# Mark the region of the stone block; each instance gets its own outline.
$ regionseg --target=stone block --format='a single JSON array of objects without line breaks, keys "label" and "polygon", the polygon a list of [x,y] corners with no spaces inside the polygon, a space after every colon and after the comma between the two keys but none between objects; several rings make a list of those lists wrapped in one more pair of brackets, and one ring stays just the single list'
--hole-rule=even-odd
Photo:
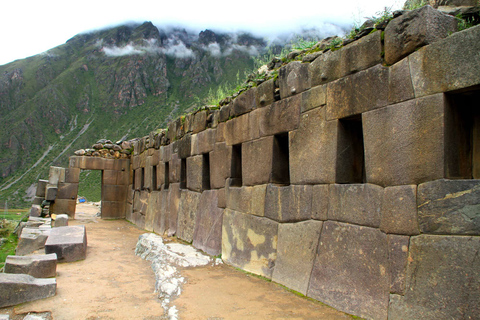
[{"label": "stone block", "polygon": [[236,117],[240,115],[244,114],[256,108],[256,89],[254,88],[250,88],[242,93],[238,96],[232,101],[232,106],[230,114],[230,116]]},{"label": "stone block", "polygon": [[387,235],[388,243],[390,286],[390,293],[401,294],[402,296],[405,292],[405,280],[408,257],[409,238],[408,236],[394,235]]},{"label": "stone block", "polygon": [[186,171],[187,175],[186,179],[186,185],[187,189],[198,192],[202,192],[204,189],[204,169],[203,171],[204,165],[204,159],[202,155],[194,156],[186,159]]},{"label": "stone block", "polygon": [[381,32],[376,32],[351,43],[339,50],[333,51],[329,51],[321,55],[310,64],[309,69],[312,87],[330,82],[341,78],[345,76],[371,67],[382,62],[382,55]]},{"label": "stone block", "polygon": [[85,168],[81,168],[81,169],[98,170],[103,170],[105,165],[104,161],[108,159],[106,159],[97,157],[85,157]]},{"label": "stone block", "polygon": [[310,88],[309,68],[309,64],[304,64],[299,61],[293,61],[284,66],[279,69],[278,78],[277,80],[279,84],[280,94],[280,98],[283,99],[300,93]]},{"label": "stone block", "polygon": [[431,234],[480,235],[480,180],[438,180],[420,184],[418,187],[417,199],[418,209],[418,218],[421,232]]},{"label": "stone block", "polygon": [[66,168],[65,171],[65,182],[68,183],[79,183],[80,169],[78,168]]},{"label": "stone block", "polygon": [[87,238],[85,226],[79,225],[77,226],[72,226],[53,228],[45,244],[45,253],[47,254],[56,253],[58,261],[63,262],[71,262],[86,259],[87,242]]},{"label": "stone block", "polygon": [[201,193],[184,190],[183,192],[182,190],[179,206],[177,226],[177,237],[181,239],[190,243],[193,241],[193,237],[198,206],[201,197]]},{"label": "stone block", "polygon": [[170,144],[166,146],[162,146],[160,149],[161,153],[160,155],[160,158],[162,162],[167,162],[171,161],[172,157],[172,144]]},{"label": "stone block", "polygon": [[75,168],[86,169],[86,158],[88,157],[82,156],[72,156],[70,157],[69,158],[69,167],[71,168]]},{"label": "stone block", "polygon": [[160,190],[162,185],[166,184],[165,183],[165,163],[161,162],[157,165],[156,172],[156,190]]},{"label": "stone block", "polygon": [[56,199],[65,199],[76,200],[78,192],[78,183],[59,183],[58,185],[58,189],[56,197]]},{"label": "stone block", "polygon": [[222,123],[219,123],[216,129],[216,142],[225,142],[225,133],[226,123],[224,122],[220,122]]},{"label": "stone block", "polygon": [[130,184],[130,170],[126,171],[115,171],[117,174],[117,180],[116,184],[119,185],[124,185],[126,186]]},{"label": "stone block", "polygon": [[178,149],[178,154],[179,158],[186,158],[190,156],[191,155],[192,143],[192,135],[188,134],[187,134],[179,140],[175,142]]},{"label": "stone block", "polygon": [[329,196],[328,219],[377,228],[380,226],[383,195],[383,188],[379,186],[371,184],[333,184],[329,186]]},{"label": "stone block", "polygon": [[388,90],[388,98],[389,104],[393,104],[401,102],[415,98],[415,94],[413,86],[412,81],[411,73],[409,63],[409,59],[408,57],[400,61],[389,67]]},{"label": "stone block", "polygon": [[206,129],[207,111],[205,110],[203,111],[201,111],[195,114],[194,119],[192,130],[193,133],[197,133],[202,131]]},{"label": "stone block", "polygon": [[50,167],[49,176],[49,184],[54,185],[58,185],[59,182],[65,182],[65,168],[61,167],[56,167],[52,166]]},{"label": "stone block", "polygon": [[30,214],[28,214],[32,217],[40,217],[42,213],[42,209],[40,205],[37,205],[33,204],[30,210]]},{"label": "stone block", "polygon": [[312,214],[312,186],[308,185],[300,185],[278,186],[272,184],[268,184],[266,189],[265,204],[265,217],[266,217],[279,222],[295,222],[309,220]]},{"label": "stone block", "polygon": [[327,220],[327,216],[329,203],[329,185],[314,185],[312,188],[312,205],[311,218],[315,220],[320,220],[324,221]]},{"label": "stone block", "polygon": [[40,179],[37,183],[36,195],[37,197],[41,197],[45,198],[46,192],[46,187],[48,183],[48,180],[44,180]]},{"label": "stone block", "polygon": [[125,201],[127,196],[127,189],[128,187],[124,185],[109,185],[105,184],[103,185],[102,186],[102,201]]},{"label": "stone block", "polygon": [[393,64],[421,47],[432,43],[448,36],[457,30],[457,20],[453,17],[442,13],[429,6],[425,6],[419,9],[410,11],[390,21],[385,29],[385,62],[388,64]]},{"label": "stone block", "polygon": [[50,211],[51,213],[60,214],[67,214],[69,217],[74,218],[76,209],[76,200],[68,199],[56,199],[50,206]]},{"label": "stone block", "polygon": [[169,163],[169,183],[177,183],[181,181],[181,173],[182,159],[178,158],[177,154],[173,154],[172,157],[171,161]]},{"label": "stone block", "polygon": [[235,145],[247,141],[252,140],[252,129],[255,129],[250,126],[250,117],[251,113],[245,114],[230,120],[226,122],[226,125],[224,133],[227,145]]},{"label": "stone block", "polygon": [[365,152],[365,166],[367,182],[385,186],[415,184],[438,179],[444,177],[444,121],[445,97],[441,94],[408,101],[381,109],[368,112],[362,115]]},{"label": "stone block", "polygon": [[225,180],[232,176],[232,146],[227,146],[225,142],[221,142],[215,144],[213,151],[209,153],[210,169],[210,184],[212,189],[224,188],[225,184]]},{"label": "stone block", "polygon": [[480,43],[478,39],[480,36],[480,26],[476,26],[463,31],[455,33],[447,38],[420,49],[409,56],[410,69],[412,73],[412,80],[416,97],[420,97],[440,92],[444,92],[466,88],[480,84],[480,64],[478,61],[478,57],[474,58],[473,52],[480,52]]},{"label": "stone block", "polygon": [[102,201],[101,214],[102,219],[121,219],[125,218],[126,202],[124,201]]},{"label": "stone block", "polygon": [[274,92],[275,88],[274,79],[269,79],[271,80],[266,81],[259,85],[256,89],[256,103],[258,108],[267,106],[273,103],[274,101]]},{"label": "stone block", "polygon": [[43,229],[24,227],[19,238],[18,244],[16,250],[16,255],[22,256],[30,254],[37,250],[44,248],[46,240],[52,229]]},{"label": "stone block", "polygon": [[306,295],[316,253],[320,237],[323,222],[319,221],[304,221],[304,222],[280,224],[278,227],[277,257],[272,277],[272,280],[301,293]]},{"label": "stone block", "polygon": [[102,173],[102,184],[106,184],[113,185],[117,184],[117,171],[113,170],[103,170]]},{"label": "stone block", "polygon": [[327,99],[326,112],[327,120],[339,119],[360,114],[367,111],[377,109],[388,105],[388,83],[389,69],[380,65],[378,65],[368,69],[345,77],[328,84],[327,91]]},{"label": "stone block", "polygon": [[420,232],[418,224],[417,211],[417,185],[405,185],[403,186],[388,187],[384,189],[382,208],[381,212],[382,212],[380,228],[383,232],[391,234],[410,235],[418,235]]},{"label": "stone block", "polygon": [[287,132],[294,130],[299,126],[300,118],[300,113],[302,97],[300,94],[295,96],[278,101],[264,108],[258,109],[258,123],[260,136],[267,136]]},{"label": "stone block", "polygon": [[218,207],[221,208],[226,208],[226,201],[225,188],[221,188],[223,189],[218,189]]},{"label": "stone block", "polygon": [[411,238],[406,276],[406,284],[405,295],[391,295],[388,318],[393,320],[406,319],[476,319],[480,313],[480,269],[478,265],[478,253],[480,249],[480,237],[458,236],[419,235]]},{"label": "stone block", "polygon": [[165,232],[167,227],[166,222],[166,218],[168,207],[168,198],[169,190],[161,190],[160,193],[159,198],[160,196],[159,204],[159,208],[157,208],[157,212],[154,216],[153,225],[153,231],[158,234],[163,235]]},{"label": "stone block", "polygon": [[302,93],[301,112],[305,112],[318,107],[323,106],[326,104],[327,89],[327,85],[321,85],[312,88]]},{"label": "stone block", "polygon": [[165,221],[166,233],[168,236],[172,236],[176,234],[177,230],[177,225],[179,205],[181,194],[180,183],[175,183],[170,185],[169,192],[167,197],[168,205],[165,217]]},{"label": "stone block", "polygon": [[228,182],[225,191],[226,207],[232,210],[237,211],[243,213],[250,214],[258,216],[265,216],[265,205],[266,191],[267,185],[259,185],[251,187],[233,187],[228,185]]},{"label": "stone block", "polygon": [[215,256],[221,254],[222,250],[221,246],[222,244],[222,230],[223,214],[224,210],[218,207],[218,190],[206,190],[201,195],[198,206],[197,213],[195,217],[195,223],[193,235],[193,246],[211,255]]},{"label": "stone block", "polygon": [[59,214],[55,216],[54,227],[59,227],[68,226],[68,222],[69,216],[66,214]]},{"label": "stone block", "polygon": [[277,256],[277,243],[278,223],[269,219],[247,214],[243,214],[226,208],[223,214],[222,237],[222,259],[227,263],[244,270],[271,279]]},{"label": "stone block", "polygon": [[160,146],[153,151],[151,162],[151,165],[158,165],[160,163],[161,159],[161,153]]},{"label": "stone block", "polygon": [[45,278],[56,277],[57,258],[56,254],[50,254],[46,255],[41,255],[19,256],[7,256],[5,263],[4,270],[5,273],[16,274],[27,274],[35,278]]},{"label": "stone block", "polygon": [[41,205],[42,203],[45,199],[46,198],[42,197],[35,196],[33,201],[32,202],[33,205]]},{"label": "stone block", "polygon": [[213,150],[216,140],[216,129],[207,129],[197,134],[192,136],[191,155],[196,155],[201,154],[208,153]]},{"label": "stone block", "polygon": [[224,122],[230,119],[231,114],[232,104],[227,104],[229,105],[225,105],[220,108],[220,113],[219,120],[220,122]]},{"label": "stone block", "polygon": [[139,168],[140,166],[140,157],[138,155],[134,155],[133,157],[132,155],[132,166],[133,170],[135,170]]},{"label": "stone block", "polygon": [[146,214],[148,205],[149,197],[150,193],[146,191],[141,191],[136,193],[134,200],[133,207],[134,212],[140,212],[144,215]]},{"label": "stone block", "polygon": [[387,236],[377,229],[331,221],[324,222],[307,294],[308,296],[325,303],[337,309],[363,318],[374,319],[387,319],[390,284],[388,270],[388,249]]},{"label": "stone block", "polygon": [[16,274],[0,273],[0,308],[17,305],[26,302],[51,297],[55,295],[56,291],[56,279],[37,279],[31,276],[23,274]]},{"label": "stone block", "polygon": [[242,144],[242,181],[245,186],[264,184],[272,182],[272,178],[274,157],[274,136],[269,136],[253,141],[246,142]]},{"label": "stone block", "polygon": [[134,189],[139,191],[140,190],[142,189],[142,185],[143,177],[144,176],[142,168],[139,168],[134,171]]},{"label": "stone block", "polygon": [[152,176],[153,172],[151,162],[151,156],[147,156],[146,159],[144,171],[144,181],[143,185],[144,189],[151,191],[153,190],[152,182]]},{"label": "stone block", "polygon": [[326,121],[326,108],[318,108],[302,114],[299,128],[289,133],[290,171],[290,182],[293,184],[314,184],[335,183],[336,168],[338,124],[338,120]]},{"label": "stone block", "polygon": [[154,224],[155,216],[159,214],[161,214],[160,211],[161,205],[160,203],[161,199],[161,195],[160,191],[152,191],[149,195],[146,211],[145,216],[145,225],[144,229],[148,231],[153,232],[154,230]]},{"label": "stone block", "polygon": [[57,195],[58,189],[57,185],[52,185],[48,184],[46,188],[45,199],[48,201],[53,201],[55,200]]}]

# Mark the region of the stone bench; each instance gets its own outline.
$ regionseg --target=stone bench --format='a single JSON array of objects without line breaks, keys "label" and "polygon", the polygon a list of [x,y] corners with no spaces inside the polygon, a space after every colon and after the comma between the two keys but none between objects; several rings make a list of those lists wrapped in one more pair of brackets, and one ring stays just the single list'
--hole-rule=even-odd
[{"label": "stone bench", "polygon": [[56,253],[57,255],[58,261],[67,262],[82,260],[86,258],[87,240],[85,226],[67,226],[61,227],[53,228],[45,244],[45,254]]},{"label": "stone bench", "polygon": [[32,276],[36,278],[48,278],[56,276],[57,255],[53,253],[54,254],[43,255],[21,256],[7,256],[5,263],[5,268],[3,272],[13,274],[27,274]]},{"label": "stone bench", "polygon": [[0,273],[0,308],[11,306],[26,302],[54,296],[56,292],[56,278],[44,279],[37,279],[29,275],[23,274],[18,274]]}]

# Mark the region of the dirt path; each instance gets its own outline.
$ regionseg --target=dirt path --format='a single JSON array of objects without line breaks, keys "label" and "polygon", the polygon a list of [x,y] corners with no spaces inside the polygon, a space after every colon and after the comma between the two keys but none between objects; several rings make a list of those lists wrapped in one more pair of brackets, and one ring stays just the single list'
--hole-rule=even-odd
[{"label": "dirt path", "polygon": [[[73,263],[59,264],[57,268],[57,293],[55,297],[23,304],[14,308],[15,313],[52,311],[53,319],[150,319],[165,319],[161,303],[154,291],[155,278],[150,263],[133,254],[139,234],[146,232],[123,220],[103,220],[93,217],[98,209],[92,206],[81,206],[76,209],[85,213],[77,215],[77,220],[70,221],[70,225],[85,224],[87,229],[88,247],[86,260]],[[187,283],[183,285],[182,294],[173,303],[179,311],[179,319],[352,319],[348,316],[322,304],[298,296],[289,292],[277,285],[241,272],[225,265],[182,270],[182,274],[187,278]]]}]

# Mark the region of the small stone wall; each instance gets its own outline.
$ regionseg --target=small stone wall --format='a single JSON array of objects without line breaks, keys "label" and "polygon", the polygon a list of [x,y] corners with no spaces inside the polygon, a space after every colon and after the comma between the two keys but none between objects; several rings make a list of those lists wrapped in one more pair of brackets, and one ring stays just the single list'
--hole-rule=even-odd
[{"label": "small stone wall", "polygon": [[334,51],[326,51],[310,63],[293,62],[281,68],[278,77],[248,90],[220,109],[205,109],[170,122],[167,130],[154,133],[135,142],[129,170],[128,189],[122,160],[81,157],[71,157],[70,168],[104,169],[102,200],[118,203],[116,218],[123,215],[141,228],[161,234],[175,235],[212,255],[220,255],[229,264],[263,276],[348,313],[371,319],[435,319],[454,318],[475,319],[480,313],[480,271],[478,258],[480,250],[480,179],[480,122],[480,25],[455,34],[456,20],[427,6],[392,20],[383,31],[377,31]]}]

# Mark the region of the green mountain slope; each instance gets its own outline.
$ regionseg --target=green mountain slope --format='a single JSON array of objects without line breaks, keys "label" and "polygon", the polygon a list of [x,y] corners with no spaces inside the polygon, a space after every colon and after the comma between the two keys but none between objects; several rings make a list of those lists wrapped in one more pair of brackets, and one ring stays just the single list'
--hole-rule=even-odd
[{"label": "green mountain slope", "polygon": [[238,73],[242,75],[253,68],[252,54],[260,52],[266,47],[264,41],[246,34],[238,35],[219,34],[206,30],[197,35],[176,29],[163,32],[147,21],[141,25],[128,25],[75,36],[64,44],[45,53],[0,66],[0,117],[4,125],[0,129],[0,205],[8,200],[9,206],[22,206],[31,199],[32,185],[39,178],[47,178],[50,165],[68,166],[68,157],[77,149],[89,147],[100,137],[114,140],[144,136],[157,128],[164,127],[167,121],[189,109],[205,104],[208,92],[221,84],[234,83]]}]

